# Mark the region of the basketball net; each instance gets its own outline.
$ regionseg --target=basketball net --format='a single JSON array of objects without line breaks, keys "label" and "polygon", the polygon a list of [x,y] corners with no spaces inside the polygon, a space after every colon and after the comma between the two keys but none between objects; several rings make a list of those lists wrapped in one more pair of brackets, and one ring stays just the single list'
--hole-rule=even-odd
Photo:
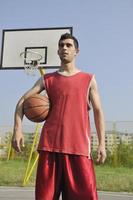
[{"label": "basketball net", "polygon": [[34,51],[28,50],[29,51],[25,51],[21,53],[20,52],[20,56],[24,61],[24,69],[27,75],[30,75],[35,76],[35,73],[36,69],[40,69],[42,67],[39,67],[40,62],[43,57],[42,56],[40,53]]}]

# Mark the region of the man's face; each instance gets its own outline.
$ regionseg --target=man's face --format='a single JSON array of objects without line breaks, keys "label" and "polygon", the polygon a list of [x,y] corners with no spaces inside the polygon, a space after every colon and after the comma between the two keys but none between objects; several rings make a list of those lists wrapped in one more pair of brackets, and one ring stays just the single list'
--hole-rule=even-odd
[{"label": "man's face", "polygon": [[60,58],[63,63],[68,63],[72,62],[75,57],[77,54],[79,50],[75,48],[74,41],[71,39],[64,39],[66,40],[61,40],[59,44],[58,50],[58,54]]}]

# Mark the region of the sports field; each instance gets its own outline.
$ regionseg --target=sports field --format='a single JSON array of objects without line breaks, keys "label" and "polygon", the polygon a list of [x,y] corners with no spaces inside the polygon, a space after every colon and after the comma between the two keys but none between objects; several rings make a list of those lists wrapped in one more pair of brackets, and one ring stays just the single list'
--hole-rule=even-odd
[{"label": "sports field", "polygon": [[[132,168],[120,167],[112,167],[104,165],[105,166],[95,166],[96,175],[97,179],[97,186],[98,190],[102,191],[125,192],[133,192],[133,172]],[[22,160],[12,160],[8,161],[2,160],[4,161],[0,161],[0,186],[22,186],[22,184],[26,168],[27,162]],[[29,181],[26,186],[34,186],[35,180],[35,173],[36,169],[34,169],[34,170],[31,177],[30,177]]]}]

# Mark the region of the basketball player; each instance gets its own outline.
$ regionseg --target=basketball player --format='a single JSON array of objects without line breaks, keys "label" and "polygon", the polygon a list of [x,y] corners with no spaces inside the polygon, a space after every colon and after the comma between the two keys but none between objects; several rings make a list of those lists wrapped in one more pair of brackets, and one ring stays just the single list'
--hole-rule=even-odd
[{"label": "basketball player", "polygon": [[105,138],[104,118],[96,81],[94,76],[95,75],[83,72],[76,67],[75,63],[75,59],[79,51],[79,47],[77,39],[70,34],[66,33],[61,36],[58,45],[58,54],[61,61],[61,65],[59,70],[45,75],[38,80],[32,88],[21,97],[16,107],[14,125],[14,133],[12,141],[12,145],[16,151],[21,152],[21,145],[24,145],[24,140],[22,132],[23,106],[24,100],[34,94],[42,92],[45,88],[51,102],[51,109],[42,130],[38,147],[39,158],[36,181],[36,200],[55,200],[59,199],[60,193],[61,191],[63,200],[98,200],[95,176],[91,152],[91,145],[90,122],[88,112],[91,102],[92,108],[93,106],[94,117],[99,143],[97,153],[97,163],[102,164],[106,160],[105,142]]}]

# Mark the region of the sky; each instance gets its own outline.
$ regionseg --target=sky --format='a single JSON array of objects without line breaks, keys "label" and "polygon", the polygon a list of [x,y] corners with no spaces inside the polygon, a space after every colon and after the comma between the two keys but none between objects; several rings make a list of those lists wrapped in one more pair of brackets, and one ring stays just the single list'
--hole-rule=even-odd
[{"label": "sky", "polygon": [[[68,1],[60,0],[11,0],[0,0],[0,44],[2,39],[2,30],[5,29],[41,28],[62,27],[73,27],[73,35],[78,39],[80,46],[80,54],[78,55],[76,63],[77,67],[86,72],[95,74],[101,99],[103,109],[106,121],[133,121],[133,43],[133,0],[66,0]],[[0,97],[0,126],[13,124],[14,113],[17,102],[24,93],[33,86],[34,82],[40,77],[39,71],[35,76],[27,76],[24,70],[0,70],[0,84],[1,88]],[[24,123],[29,123],[25,118]]]}]

